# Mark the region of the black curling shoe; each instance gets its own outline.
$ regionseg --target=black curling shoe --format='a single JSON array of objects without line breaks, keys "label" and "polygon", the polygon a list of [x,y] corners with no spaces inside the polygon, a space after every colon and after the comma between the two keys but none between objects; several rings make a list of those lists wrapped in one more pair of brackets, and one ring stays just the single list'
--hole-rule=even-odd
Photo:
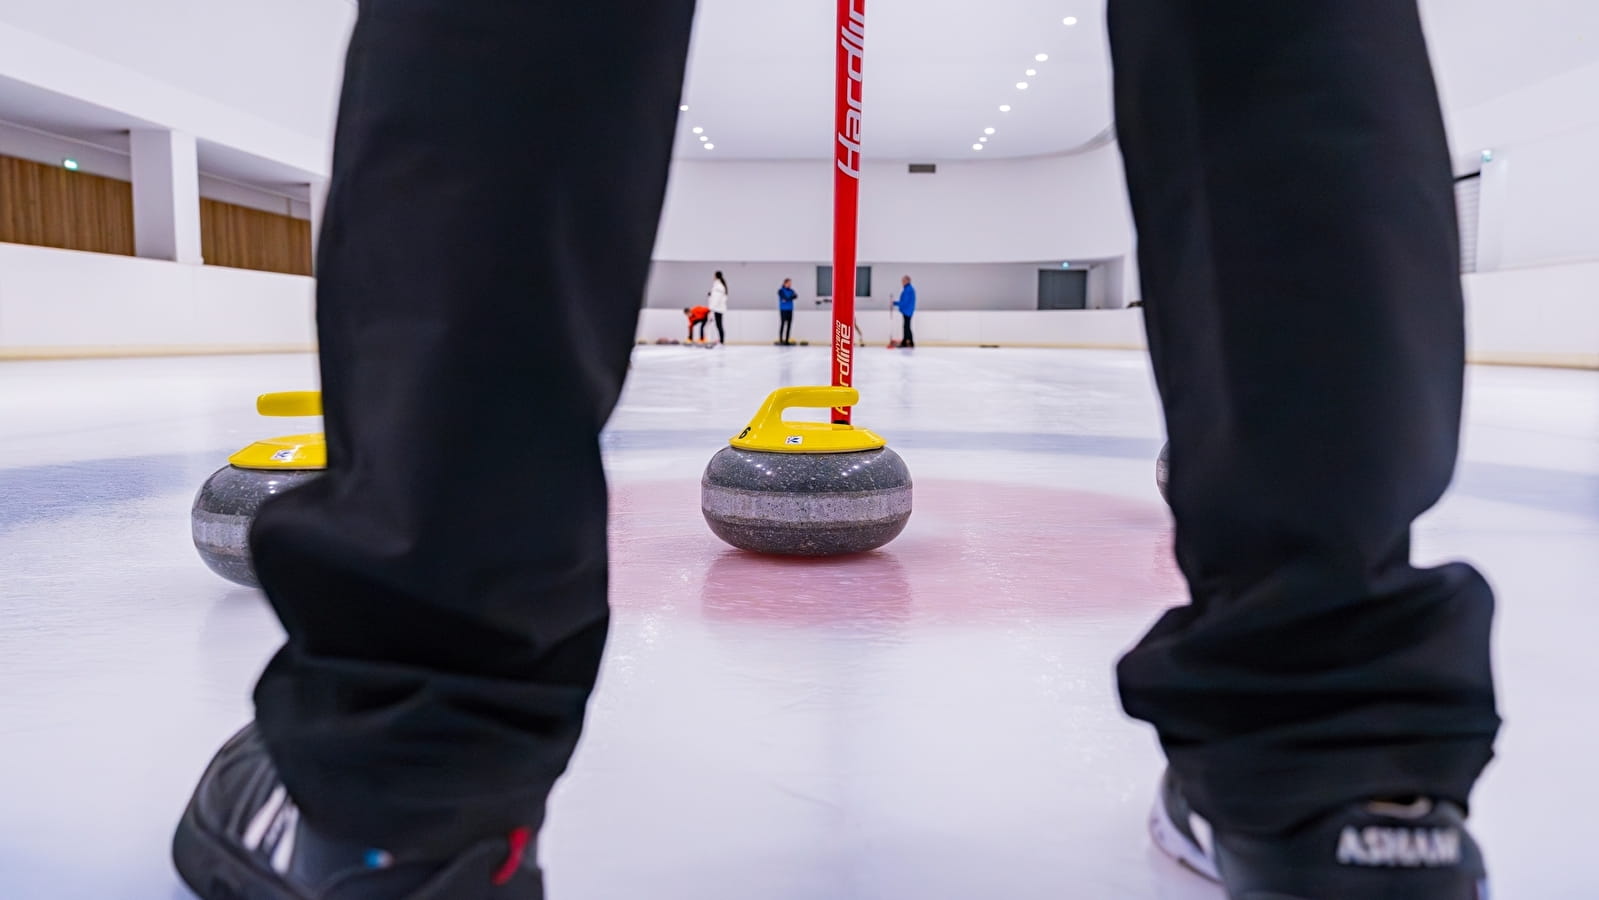
[{"label": "black curling shoe", "polygon": [[173,842],[173,858],[180,876],[202,900],[542,900],[543,894],[532,832],[522,828],[503,838],[482,841],[445,860],[410,859],[402,852],[348,845],[318,836],[307,827],[279,779],[253,724],[230,739],[207,768],[179,824]]},{"label": "black curling shoe", "polygon": [[1230,900],[1489,900],[1483,856],[1465,827],[1463,811],[1456,805],[1422,798],[1406,803],[1370,802],[1345,806],[1286,835],[1268,838],[1214,833],[1207,822],[1189,807],[1174,776],[1168,770],[1150,817],[1150,833],[1161,850],[1182,864],[1226,887]]}]

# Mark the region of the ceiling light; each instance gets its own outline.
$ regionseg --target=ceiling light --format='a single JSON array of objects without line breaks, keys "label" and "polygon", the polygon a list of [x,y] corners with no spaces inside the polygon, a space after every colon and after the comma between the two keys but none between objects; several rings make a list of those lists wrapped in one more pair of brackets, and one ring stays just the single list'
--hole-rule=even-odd
[{"label": "ceiling light", "polygon": [[697,135],[703,134],[704,130],[703,127],[693,127],[692,132]]},{"label": "ceiling light", "polygon": [[80,164],[74,159],[66,158],[62,160],[62,166],[66,169],[72,171],[76,171],[80,169]]},{"label": "ceiling light", "polygon": [[976,143],[971,146],[974,151],[980,151],[984,149],[984,145],[981,143]]},{"label": "ceiling light", "polygon": [[685,104],[680,106],[680,111],[685,112],[689,111],[690,107]]},{"label": "ceiling light", "polygon": [[993,127],[988,127],[983,130],[986,135],[993,135],[997,130]]},{"label": "ceiling light", "polygon": [[1025,73],[1027,76],[1032,77],[1037,75],[1037,69],[1028,69]]},{"label": "ceiling light", "polygon": [[1063,20],[1063,24],[1067,26],[1074,26],[1078,24],[1078,18],[1074,16],[1068,16]]},{"label": "ceiling light", "polygon": [[1040,53],[1035,56],[1035,61],[1042,63],[1048,61],[1049,57],[1047,53]]},{"label": "ceiling light", "polygon": [[1010,112],[1012,108],[1009,104],[1004,104],[999,106],[999,111],[1006,113]]},{"label": "ceiling light", "polygon": [[713,143],[706,142],[703,146],[705,150],[713,150],[715,146]]},{"label": "ceiling light", "polygon": [[986,143],[989,139],[987,136],[979,137],[979,141],[982,143]]},{"label": "ceiling light", "polygon": [[706,142],[710,139],[704,135],[700,135],[698,139],[702,142]]},{"label": "ceiling light", "polygon": [[1023,91],[1027,90],[1029,86],[1028,82],[1023,81],[1016,84],[1016,88]]},{"label": "ceiling light", "polygon": [[[1481,151],[1481,159],[1483,163],[1491,163],[1495,157],[1494,151],[1491,149],[1485,149]],[[75,166],[67,166],[70,168],[75,168]]]}]

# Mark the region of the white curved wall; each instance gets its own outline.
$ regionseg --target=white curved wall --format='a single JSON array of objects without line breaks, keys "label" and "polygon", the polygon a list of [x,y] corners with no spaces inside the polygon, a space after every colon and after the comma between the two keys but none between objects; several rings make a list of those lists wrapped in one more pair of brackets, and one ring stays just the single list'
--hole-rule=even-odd
[{"label": "white curved wall", "polygon": [[[978,162],[940,163],[936,175],[910,175],[904,162],[868,162],[863,171],[859,251],[862,260],[892,260],[902,263],[987,263],[1116,258],[1128,254],[1132,244],[1132,231],[1118,150],[1111,145],[1078,155]],[[656,260],[768,262],[832,258],[832,163],[828,161],[704,161],[684,158],[674,164],[655,254]]]},{"label": "white curved wall", "polygon": [[1476,171],[1482,150],[1492,149],[1495,162],[1483,168],[1483,196],[1479,264],[1485,271],[1599,260],[1599,166],[1599,100],[1599,61],[1450,115],[1451,136],[1458,169]]}]

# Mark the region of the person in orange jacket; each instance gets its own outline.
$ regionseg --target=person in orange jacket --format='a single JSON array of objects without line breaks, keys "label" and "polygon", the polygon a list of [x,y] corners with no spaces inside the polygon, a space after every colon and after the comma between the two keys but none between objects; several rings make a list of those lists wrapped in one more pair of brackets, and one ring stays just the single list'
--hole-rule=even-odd
[{"label": "person in orange jacket", "polygon": [[684,308],[684,313],[688,319],[688,341],[694,342],[694,329],[697,324],[700,332],[698,341],[705,342],[705,330],[712,311],[702,304],[691,308]]}]

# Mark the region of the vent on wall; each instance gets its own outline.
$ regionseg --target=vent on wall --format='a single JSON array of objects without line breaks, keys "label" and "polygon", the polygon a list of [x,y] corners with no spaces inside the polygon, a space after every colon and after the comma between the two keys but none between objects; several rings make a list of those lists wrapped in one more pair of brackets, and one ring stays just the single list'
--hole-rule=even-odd
[{"label": "vent on wall", "polygon": [[913,163],[908,165],[908,172],[911,174],[936,174],[937,168],[936,164],[917,164]]}]

